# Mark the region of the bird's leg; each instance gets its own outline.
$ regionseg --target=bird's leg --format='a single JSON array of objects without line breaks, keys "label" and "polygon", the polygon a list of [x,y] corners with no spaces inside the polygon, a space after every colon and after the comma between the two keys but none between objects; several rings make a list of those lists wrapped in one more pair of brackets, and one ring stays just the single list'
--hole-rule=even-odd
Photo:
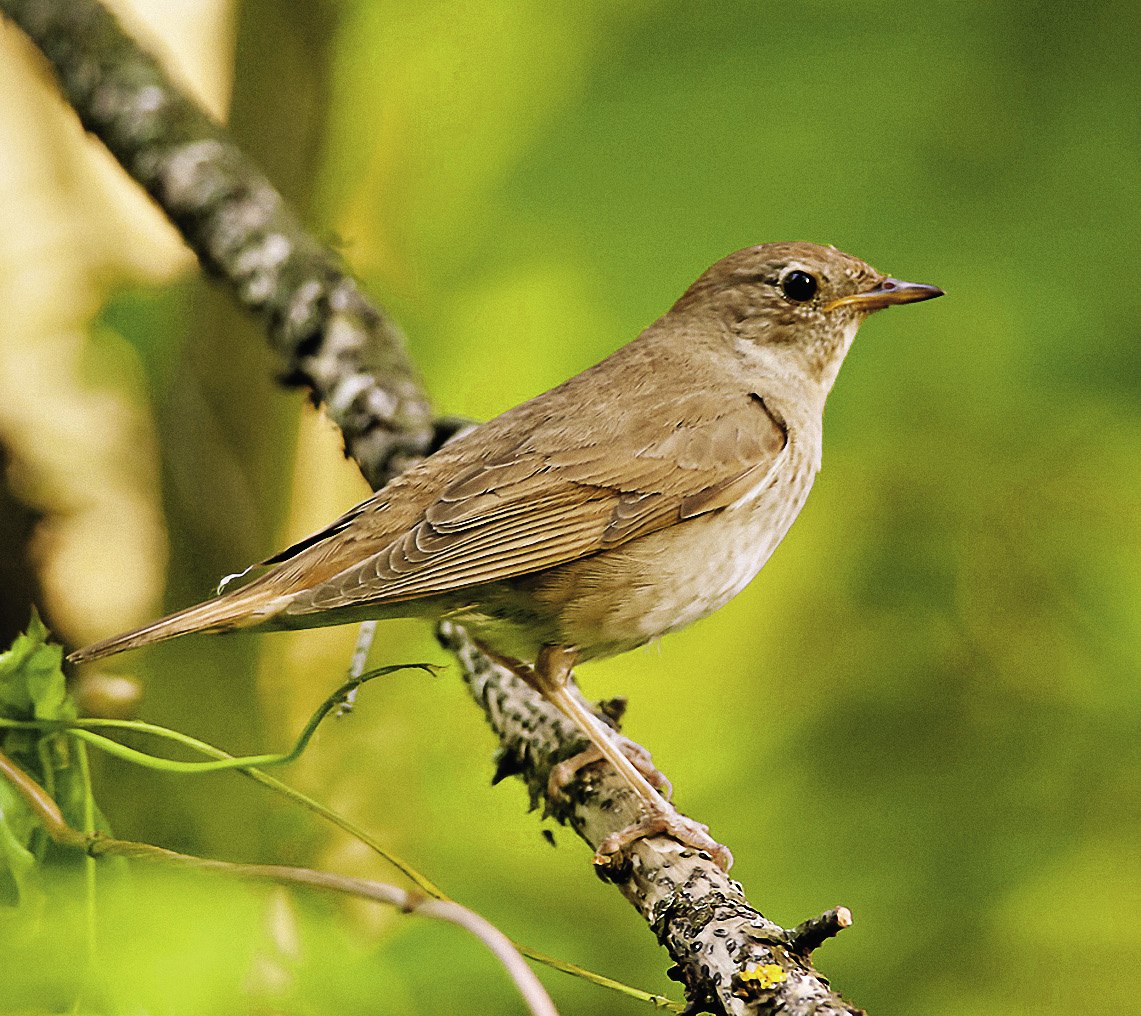
[{"label": "bird's leg", "polygon": [[[547,694],[545,681],[538,675],[536,668],[515,658],[502,655],[477,640],[480,650],[496,663],[520,677],[531,687],[553,703],[591,738],[591,746],[552,767],[548,781],[547,793],[549,797],[557,797],[584,767],[611,758],[598,745],[601,738],[611,743],[662,797],[668,801],[672,795],[672,785],[666,776],[654,766],[649,751],[643,746],[616,731],[589,714],[596,727],[588,728]],[[562,679],[564,687],[569,678],[573,661],[571,656]],[[594,736],[593,729],[598,729],[600,737]],[[574,699],[574,704],[584,708]]]},{"label": "bird's leg", "polygon": [[[357,681],[364,672],[367,659],[375,637],[377,621],[371,620],[362,623],[358,633],[358,637],[350,663],[348,677],[350,681]],[[342,716],[351,712],[355,705],[358,688],[353,686],[345,695],[337,709],[336,716]]]},{"label": "bird's leg", "polygon": [[732,856],[727,848],[713,840],[706,827],[682,815],[660,795],[615,741],[610,730],[569,691],[568,682],[576,654],[574,650],[558,646],[545,646],[525,679],[580,728],[590,739],[600,755],[612,764],[642,801],[647,814],[640,821],[606,838],[599,846],[594,859],[596,864],[609,865],[625,846],[638,839],[657,834],[667,834],[695,848],[708,851],[726,871],[732,865]]},{"label": "bird's leg", "polygon": [[[578,726],[590,739],[599,756],[610,761],[648,808],[658,810],[663,802],[662,797],[647,778],[623,752],[614,741],[612,731],[569,690],[568,682],[575,657],[574,651],[561,646],[543,646],[532,672],[534,685],[538,691]],[[582,768],[583,762],[574,768]]]}]

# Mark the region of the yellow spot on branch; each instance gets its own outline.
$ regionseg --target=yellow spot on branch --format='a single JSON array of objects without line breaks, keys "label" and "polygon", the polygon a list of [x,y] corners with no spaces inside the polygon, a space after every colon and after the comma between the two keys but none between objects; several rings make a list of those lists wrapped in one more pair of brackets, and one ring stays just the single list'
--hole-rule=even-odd
[{"label": "yellow spot on branch", "polygon": [[768,989],[787,980],[787,974],[778,964],[766,964],[739,973],[740,980],[761,989]]}]

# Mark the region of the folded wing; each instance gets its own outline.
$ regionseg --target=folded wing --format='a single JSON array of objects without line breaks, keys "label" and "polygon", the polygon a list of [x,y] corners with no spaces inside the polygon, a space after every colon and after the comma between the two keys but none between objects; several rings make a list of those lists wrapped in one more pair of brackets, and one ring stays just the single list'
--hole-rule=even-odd
[{"label": "folded wing", "polygon": [[[784,424],[758,397],[750,396],[711,412],[704,398],[678,399],[664,420],[657,414],[605,444],[575,445],[539,430],[508,453],[470,467],[437,492],[413,519],[362,561],[359,543],[346,567],[337,570],[336,561],[345,561],[357,527],[375,529],[382,516],[403,517],[401,486],[387,489],[385,503],[351,517],[330,527],[328,540],[310,544],[292,560],[281,562],[279,580],[287,588],[303,576],[312,577],[318,559],[325,577],[293,591],[282,613],[293,615],[412,600],[532,573],[609,549],[636,538],[761,493],[788,447]],[[410,474],[408,497],[430,485],[432,469],[448,466],[427,459],[420,475]],[[455,455],[466,458],[465,449],[457,445]]]}]

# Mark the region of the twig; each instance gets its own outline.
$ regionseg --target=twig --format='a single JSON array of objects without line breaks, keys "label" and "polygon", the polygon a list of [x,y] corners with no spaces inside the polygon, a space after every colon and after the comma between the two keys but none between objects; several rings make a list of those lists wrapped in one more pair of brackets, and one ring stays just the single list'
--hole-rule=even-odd
[{"label": "twig", "polygon": [[816,917],[807,920],[788,932],[787,939],[789,947],[802,955],[808,955],[828,939],[837,935],[843,930],[851,926],[853,918],[848,907],[839,906],[831,909]]},{"label": "twig", "polygon": [[455,924],[479,939],[495,956],[511,977],[533,1016],[559,1016],[550,997],[524,959],[505,935],[479,915],[451,900],[441,900],[379,882],[310,869],[290,866],[243,864],[199,857],[169,850],[149,844],[123,840],[78,830],[68,824],[52,797],[5,754],[0,751],[0,773],[17,792],[39,820],[53,841],[62,846],[82,850],[90,857],[117,856],[216,871],[237,877],[269,881],[285,885],[314,887],[394,906],[405,913],[415,913]]},{"label": "twig", "polygon": [[[208,270],[221,277],[243,303],[266,320],[272,344],[283,355],[285,383],[306,385],[344,431],[346,449],[377,488],[414,457],[433,451],[464,422],[433,420],[396,325],[363,292],[335,255],[307,235],[272,187],[218,127],[169,81],[154,60],[140,51],[96,0],[0,0],[0,9],[22,27],[54,65],[66,95],[89,131],[98,136],[171,217]],[[803,952],[788,945],[788,933],[763,917],[710,859],[659,836],[635,845],[628,871],[619,873],[618,884],[671,953],[692,1006],[740,1016],[778,1012],[786,1016],[836,1016],[858,1012],[830,990]],[[504,745],[499,774],[516,773],[526,779],[535,802],[544,797],[549,767],[582,747],[578,735],[516,678],[481,655],[458,627],[444,626],[440,635],[460,659],[468,686]],[[547,801],[548,808],[594,845],[636,816],[632,796],[610,775],[602,771],[582,783],[571,801]]]}]

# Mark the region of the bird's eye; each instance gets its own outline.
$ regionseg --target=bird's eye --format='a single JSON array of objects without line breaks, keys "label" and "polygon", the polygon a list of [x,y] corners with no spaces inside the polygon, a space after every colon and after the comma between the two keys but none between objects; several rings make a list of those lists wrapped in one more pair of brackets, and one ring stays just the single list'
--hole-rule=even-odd
[{"label": "bird's eye", "polygon": [[811,299],[816,293],[818,286],[816,278],[810,274],[800,270],[794,270],[787,273],[781,281],[781,287],[785,297],[798,302],[805,302]]}]

